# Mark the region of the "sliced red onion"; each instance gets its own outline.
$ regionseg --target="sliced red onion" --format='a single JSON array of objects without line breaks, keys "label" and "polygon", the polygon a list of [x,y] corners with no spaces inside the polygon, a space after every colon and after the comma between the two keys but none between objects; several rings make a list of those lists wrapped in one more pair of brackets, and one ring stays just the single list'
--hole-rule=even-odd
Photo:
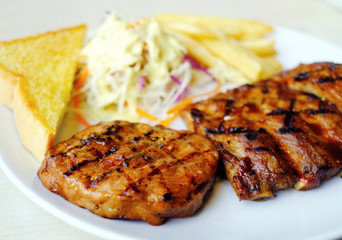
[{"label": "sliced red onion", "polygon": [[139,79],[139,90],[142,90],[144,87],[146,80],[146,76],[141,76]]},{"label": "sliced red onion", "polygon": [[198,64],[194,59],[187,55],[184,55],[183,60],[183,62],[188,61],[190,63],[191,67],[198,70],[203,72],[213,79],[215,81],[217,81],[217,79],[204,67]]},{"label": "sliced red onion", "polygon": [[177,103],[180,102],[184,95],[184,92],[178,96],[176,100]]},{"label": "sliced red onion", "polygon": [[[176,83],[179,85],[181,85],[181,84],[180,80],[176,77],[172,75],[171,74],[171,79]],[[183,90],[187,93],[189,93],[189,92],[188,88],[186,88]]]}]

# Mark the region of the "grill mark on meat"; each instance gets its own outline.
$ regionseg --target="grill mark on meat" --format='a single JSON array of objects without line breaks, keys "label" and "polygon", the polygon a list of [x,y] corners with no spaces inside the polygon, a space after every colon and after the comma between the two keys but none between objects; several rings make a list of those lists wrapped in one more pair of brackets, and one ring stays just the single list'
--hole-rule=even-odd
[{"label": "grill mark on meat", "polygon": [[151,130],[149,131],[145,133],[144,132],[144,136],[148,137],[149,136],[152,134],[153,134],[153,132],[155,131]]},{"label": "grill mark on meat", "polygon": [[229,115],[234,104],[235,100],[231,99],[220,98],[216,98],[212,100],[215,102],[221,102],[225,103],[224,110],[225,108],[224,115],[224,116],[228,116]]},{"label": "grill mark on meat", "polygon": [[259,146],[255,147],[253,147],[253,150],[256,152],[264,152],[264,151],[268,152],[271,150],[267,147]]},{"label": "grill mark on meat", "polygon": [[95,178],[97,179],[91,180],[89,182],[89,186],[93,188],[94,187],[100,182],[103,180],[114,171],[112,170],[108,170],[110,171],[105,172],[102,174],[100,175],[102,176]]},{"label": "grill mark on meat", "polygon": [[73,172],[78,170],[85,165],[91,162],[95,161],[97,160],[86,160],[84,161],[83,161],[71,167],[68,171],[63,173],[64,176],[69,177]]},{"label": "grill mark on meat", "polygon": [[263,128],[259,128],[259,130],[255,131],[251,131],[247,132],[244,136],[247,140],[251,141],[255,140],[255,139],[259,134],[266,133],[266,130]]},{"label": "grill mark on meat", "polygon": [[204,187],[209,183],[206,182],[204,183],[203,183],[197,186],[195,190],[194,191],[195,195],[196,194],[202,191]]},{"label": "grill mark on meat", "polygon": [[243,181],[242,176],[244,176],[244,174],[247,174],[256,178],[255,180],[258,182],[258,177],[257,179],[256,173],[253,169],[252,162],[250,158],[248,157],[244,157],[242,161],[243,165],[241,167],[238,172],[238,176],[235,176],[240,180],[238,181],[243,182],[243,185],[248,184],[249,186],[249,190],[250,192],[257,191],[260,189],[258,184],[256,183],[253,184],[245,183],[245,181]]},{"label": "grill mark on meat", "polygon": [[301,73],[300,73],[294,76],[294,81],[300,82],[299,81],[307,80],[309,76],[308,73],[309,72],[303,72]]},{"label": "grill mark on meat", "polygon": [[203,113],[199,110],[195,108],[192,108],[191,111],[191,116],[195,119],[197,120],[198,118],[202,119],[204,117]]},{"label": "grill mark on meat", "polygon": [[162,199],[166,202],[173,200],[172,199],[172,193],[169,192],[165,194],[162,196]]},{"label": "grill mark on meat", "polygon": [[[323,72],[326,70],[324,69],[312,69],[312,70],[300,72],[292,77],[294,78],[294,81],[298,82],[305,81],[305,80],[309,80],[312,75],[316,73]],[[284,72],[280,75],[282,76],[286,76],[289,74],[286,72]],[[296,80],[296,75],[297,77],[297,81]]]},{"label": "grill mark on meat", "polygon": [[278,132],[281,134],[285,134],[298,133],[302,132],[302,130],[298,128],[292,127],[282,127],[284,128],[279,128]]},{"label": "grill mark on meat", "polygon": [[294,120],[293,114],[294,115],[298,114],[299,113],[294,111],[294,107],[296,99],[295,98],[291,98],[290,101],[290,105],[288,110],[278,108],[275,110],[267,114],[270,116],[281,115],[285,115],[284,122],[284,127],[278,129],[278,131],[280,134],[284,134],[297,133],[301,132],[302,130],[299,128],[294,127],[292,124]]},{"label": "grill mark on meat", "polygon": [[[139,193],[141,192],[138,188],[139,184],[140,186],[140,181],[138,181],[136,182],[130,183],[127,187],[125,191],[123,192],[125,195],[129,195],[131,188],[135,193]],[[129,181],[132,182],[132,181],[133,180]]]},{"label": "grill mark on meat", "polygon": [[267,115],[272,116],[283,115],[292,114],[296,114],[296,112],[291,112],[291,111],[280,108],[278,108],[274,110],[267,114]]},{"label": "grill mark on meat", "polygon": [[[267,114],[267,115],[271,116],[282,115],[284,114],[288,117],[284,119],[287,123],[287,124],[285,122],[285,127],[289,123],[293,123],[290,121],[294,120],[289,116],[294,115],[296,115],[301,112],[308,113],[311,115],[321,114],[334,113],[335,113],[335,111],[328,109],[323,106],[321,106],[317,109],[306,109],[298,112],[291,110],[287,110],[280,108],[276,108],[278,109],[274,110]],[[323,103],[322,100],[321,103]],[[316,96],[315,97],[316,99]]]},{"label": "grill mark on meat", "polygon": [[336,64],[332,63],[329,64],[329,68],[331,72],[331,75],[332,73],[334,79],[337,81],[342,80],[342,76],[338,76],[338,74],[336,72]]},{"label": "grill mark on meat", "polygon": [[[162,147],[159,146],[159,147],[163,152],[164,153],[169,156],[173,159],[177,159],[175,155],[173,153],[173,149],[169,150],[168,148],[164,148],[164,146],[171,146],[171,144],[175,141],[177,141],[177,138],[173,138],[171,139],[166,142],[162,144]],[[180,134],[179,138],[182,138],[186,135],[184,134]],[[176,162],[179,163],[179,161]]]},{"label": "grill mark on meat", "polygon": [[251,141],[255,140],[256,136],[257,138],[258,132],[256,131],[253,131],[249,132],[243,136],[248,140]]},{"label": "grill mark on meat", "polygon": [[101,144],[107,140],[101,136],[96,136],[94,137],[89,138],[85,139],[82,139],[81,141],[82,145],[81,147],[88,145],[93,141],[97,141],[96,142]]},{"label": "grill mark on meat", "polygon": [[218,102],[223,102],[225,103],[224,108],[224,116],[228,116],[230,113],[233,107],[235,100],[231,99],[215,98],[217,99],[213,99],[213,101]]},{"label": "grill mark on meat", "polygon": [[84,166],[92,162],[100,161],[102,159],[106,157],[114,154],[117,150],[114,146],[111,146],[109,150],[105,153],[102,155],[97,151],[97,155],[101,155],[102,156],[97,157],[94,159],[89,160],[85,160],[72,166],[69,170],[63,173],[64,176],[68,177],[73,174],[73,172],[78,170]]},{"label": "grill mark on meat", "polygon": [[230,113],[232,108],[235,101],[233,100],[228,99],[227,101],[226,99],[225,108],[225,112],[224,116],[228,116]]},{"label": "grill mark on meat", "polygon": [[250,141],[252,141],[256,138],[258,134],[265,133],[266,133],[266,130],[264,128],[260,128],[256,131],[248,129],[249,128],[239,127],[231,127],[227,129],[224,128],[223,123],[222,121],[221,121],[218,127],[213,129],[209,128],[204,128],[205,133],[210,134],[234,134],[247,133],[243,136]]},{"label": "grill mark on meat", "polygon": [[290,101],[290,102],[289,110],[292,114],[294,110],[294,107],[296,99],[294,98],[293,97]]},{"label": "grill mark on meat", "polygon": [[109,150],[104,154],[103,155],[101,158],[103,158],[114,154],[117,150],[114,146],[111,146]]},{"label": "grill mark on meat", "polygon": [[269,89],[268,86],[264,85],[266,86],[263,86],[262,91],[263,94],[265,94],[269,93]]},{"label": "grill mark on meat", "polygon": [[155,159],[148,155],[144,153],[140,153],[135,155],[134,155],[128,158],[126,158],[123,156],[121,157],[125,160],[122,163],[123,166],[128,167],[129,167],[129,163],[132,159],[139,158],[143,159],[144,160],[148,163],[152,163]]},{"label": "grill mark on meat", "polygon": [[[317,79],[317,83],[320,84],[329,83],[337,81],[342,80],[342,78],[338,77],[335,71],[336,67],[336,64],[332,63],[330,63],[329,66],[329,74],[333,76],[329,76],[323,77]],[[294,76],[294,80],[295,82],[299,82],[304,81],[310,79],[310,76],[315,73],[320,72],[325,73],[323,72],[327,70],[325,69],[316,69],[309,71],[301,72],[295,75]]]},{"label": "grill mark on meat", "polygon": [[303,110],[303,112],[308,113],[311,115],[324,114],[331,113],[335,113],[335,111],[328,109],[324,108],[320,108],[316,110],[314,109],[309,109]]},{"label": "grill mark on meat", "polygon": [[[186,155],[181,159],[177,159],[180,160],[176,162],[179,164],[183,164],[181,163],[185,162],[190,158],[195,157],[193,156],[198,155],[198,152],[190,152],[192,153]],[[203,155],[209,152],[207,151],[203,151],[201,154]]]},{"label": "grill mark on meat", "polygon": [[312,99],[321,99],[319,97],[314,94],[306,92],[304,92],[302,91],[301,93],[311,98]]},{"label": "grill mark on meat", "polygon": [[[111,135],[115,136],[118,140],[121,140],[123,138],[121,136],[117,134],[117,130],[118,132],[120,128],[120,126],[117,126],[115,129],[115,125],[107,128],[105,129],[108,130],[104,133],[100,133],[100,135],[92,136],[88,138],[84,139],[81,139],[80,142],[82,144],[76,145],[68,149],[67,151],[56,154],[56,156],[66,157],[68,155],[67,154],[76,149],[80,149],[86,146],[87,146],[94,141],[95,141],[99,144],[103,145],[106,143],[106,139],[108,141],[112,141],[113,139],[109,136],[106,137],[106,135]],[[115,130],[112,129],[114,128]]]},{"label": "grill mark on meat", "polygon": [[252,88],[254,88],[258,86],[255,84],[246,84],[244,85],[243,86],[243,87]]},{"label": "grill mark on meat", "polygon": [[330,77],[326,77],[322,78],[319,78],[317,82],[320,84],[332,82],[335,82],[337,79]]},{"label": "grill mark on meat", "polygon": [[153,165],[151,165],[149,166],[153,169],[152,172],[151,172],[147,175],[151,177],[156,175],[161,174],[161,170]]},{"label": "grill mark on meat", "polygon": [[106,135],[110,135],[115,136],[118,140],[122,140],[122,136],[121,136],[117,133],[120,131],[121,127],[120,125],[116,124],[108,126],[105,127],[106,131],[106,132],[102,134]]},{"label": "grill mark on meat", "polygon": [[208,134],[236,134],[249,132],[250,131],[246,128],[242,127],[231,127],[227,129],[225,129],[221,127],[223,125],[219,124],[221,125],[217,128],[213,129],[209,128],[205,128],[204,131]]},{"label": "grill mark on meat", "polygon": [[138,137],[133,137],[132,141],[130,142],[135,143],[136,143],[140,141],[141,139]]},{"label": "grill mark on meat", "polygon": [[53,155],[55,156],[66,157],[69,153],[76,149],[80,149],[88,145],[93,141],[100,142],[102,144],[106,139],[102,137],[96,136],[95,137],[91,137],[86,139],[81,139],[80,142],[82,144],[76,145],[68,149],[67,151],[56,154]]}]

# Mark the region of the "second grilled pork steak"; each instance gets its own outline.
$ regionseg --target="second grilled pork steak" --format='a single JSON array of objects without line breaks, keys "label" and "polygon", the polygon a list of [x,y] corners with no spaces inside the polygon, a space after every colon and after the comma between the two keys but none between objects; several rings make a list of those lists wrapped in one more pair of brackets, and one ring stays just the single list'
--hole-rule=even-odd
[{"label": "second grilled pork steak", "polygon": [[205,194],[212,186],[214,179],[219,155],[214,146],[209,140],[202,136],[184,131],[178,131],[165,128],[161,126],[152,127],[145,124],[131,123],[123,121],[115,121],[95,125],[77,134],[71,139],[58,144],[47,152],[45,159],[38,171],[38,175],[45,187],[77,205],[88,209],[94,213],[107,218],[141,219],[153,225],[159,225],[168,217],[185,217],[192,216],[201,205]]},{"label": "second grilled pork steak", "polygon": [[213,139],[225,164],[227,176],[239,198],[253,200],[273,196],[273,191],[278,189],[287,188],[293,185],[300,190],[310,189],[319,185],[321,179],[328,178],[339,172],[342,166],[342,115],[334,105],[311,94],[290,90],[283,84],[272,81],[264,81],[253,85],[248,85],[219,94],[208,100],[193,104],[183,112],[183,116],[190,128]]}]

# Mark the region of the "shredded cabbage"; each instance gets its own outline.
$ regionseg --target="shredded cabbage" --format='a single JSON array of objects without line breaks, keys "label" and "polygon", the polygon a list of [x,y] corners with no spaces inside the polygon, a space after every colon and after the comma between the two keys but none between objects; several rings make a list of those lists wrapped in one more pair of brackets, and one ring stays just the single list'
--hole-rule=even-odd
[{"label": "shredded cabbage", "polygon": [[86,115],[92,119],[103,120],[113,119],[140,120],[135,110],[138,108],[162,119],[166,117],[166,111],[189,92],[188,88],[193,76],[193,70],[190,61],[183,61],[186,51],[185,47],[171,35],[163,31],[159,23],[153,19],[148,19],[135,22],[118,19],[115,13],[111,13],[103,24],[82,51],[86,58],[86,63],[88,67],[89,76],[82,90],[86,97]]}]

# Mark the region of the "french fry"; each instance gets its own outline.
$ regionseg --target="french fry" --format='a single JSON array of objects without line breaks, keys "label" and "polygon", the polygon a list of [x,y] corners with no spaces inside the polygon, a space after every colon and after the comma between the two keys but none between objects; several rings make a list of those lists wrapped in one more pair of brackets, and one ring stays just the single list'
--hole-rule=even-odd
[{"label": "french fry", "polygon": [[275,58],[271,56],[272,57],[266,57],[262,58],[263,64],[263,68],[260,77],[260,79],[267,79],[271,77],[276,73],[280,72],[282,70],[282,66],[281,65]]},{"label": "french fry", "polygon": [[281,70],[281,66],[273,56],[277,53],[274,48],[274,41],[270,39],[265,39],[261,38],[263,35],[272,31],[272,27],[268,25],[255,21],[246,20],[228,19],[204,16],[173,14],[160,14],[155,17],[163,26],[167,30],[175,35],[188,51],[189,55],[203,65],[213,70],[217,70],[220,77],[235,82],[242,84],[268,78]]},{"label": "french fry", "polygon": [[170,13],[161,14],[155,15],[156,19],[163,24],[169,23],[180,23],[201,26],[205,27],[209,29],[214,28],[225,33],[234,32],[238,32],[242,37],[245,35],[257,36],[260,37],[272,31],[272,27],[266,24],[256,21],[249,20],[231,19],[215,17],[204,16],[190,15],[174,14]]},{"label": "french fry", "polygon": [[185,23],[164,23],[162,26],[170,31],[188,35],[188,36],[196,38],[205,39],[217,39],[219,35],[217,34],[218,32],[226,36],[237,38],[237,39],[240,38],[240,33],[234,29],[232,29],[228,31],[223,31],[214,27],[210,27],[210,28],[204,26]]},{"label": "french fry", "polygon": [[216,39],[216,36],[209,30],[201,26],[196,25],[186,24],[174,23],[176,24],[166,24],[162,26],[169,31],[176,33],[183,34],[187,35],[187,36],[196,38],[205,39]]},{"label": "french fry", "polygon": [[178,33],[175,33],[175,35],[180,42],[184,45],[187,50],[189,55],[193,58],[197,60],[198,62],[206,67],[215,67],[219,65],[219,59],[211,54],[202,44],[194,39],[189,37],[186,35]]},{"label": "french fry", "polygon": [[276,54],[276,52],[274,48],[274,40],[268,39],[258,39],[254,40],[241,40],[240,43],[245,47],[252,51],[259,56],[268,56]]},{"label": "french fry", "polygon": [[247,77],[252,81],[259,80],[262,69],[262,62],[259,57],[249,50],[245,48],[234,39],[231,38],[224,41],[220,40],[202,40],[201,43],[215,56],[219,58],[228,65],[240,71]]},{"label": "french fry", "polygon": [[227,65],[220,59],[214,56],[198,41],[183,34],[178,33],[174,33],[180,42],[187,48],[189,56],[195,59],[202,65],[213,69],[217,68],[224,69],[221,73],[219,77],[225,78],[223,79],[219,79],[220,81],[224,81],[224,79],[240,84],[244,84],[250,82],[242,73]]}]

